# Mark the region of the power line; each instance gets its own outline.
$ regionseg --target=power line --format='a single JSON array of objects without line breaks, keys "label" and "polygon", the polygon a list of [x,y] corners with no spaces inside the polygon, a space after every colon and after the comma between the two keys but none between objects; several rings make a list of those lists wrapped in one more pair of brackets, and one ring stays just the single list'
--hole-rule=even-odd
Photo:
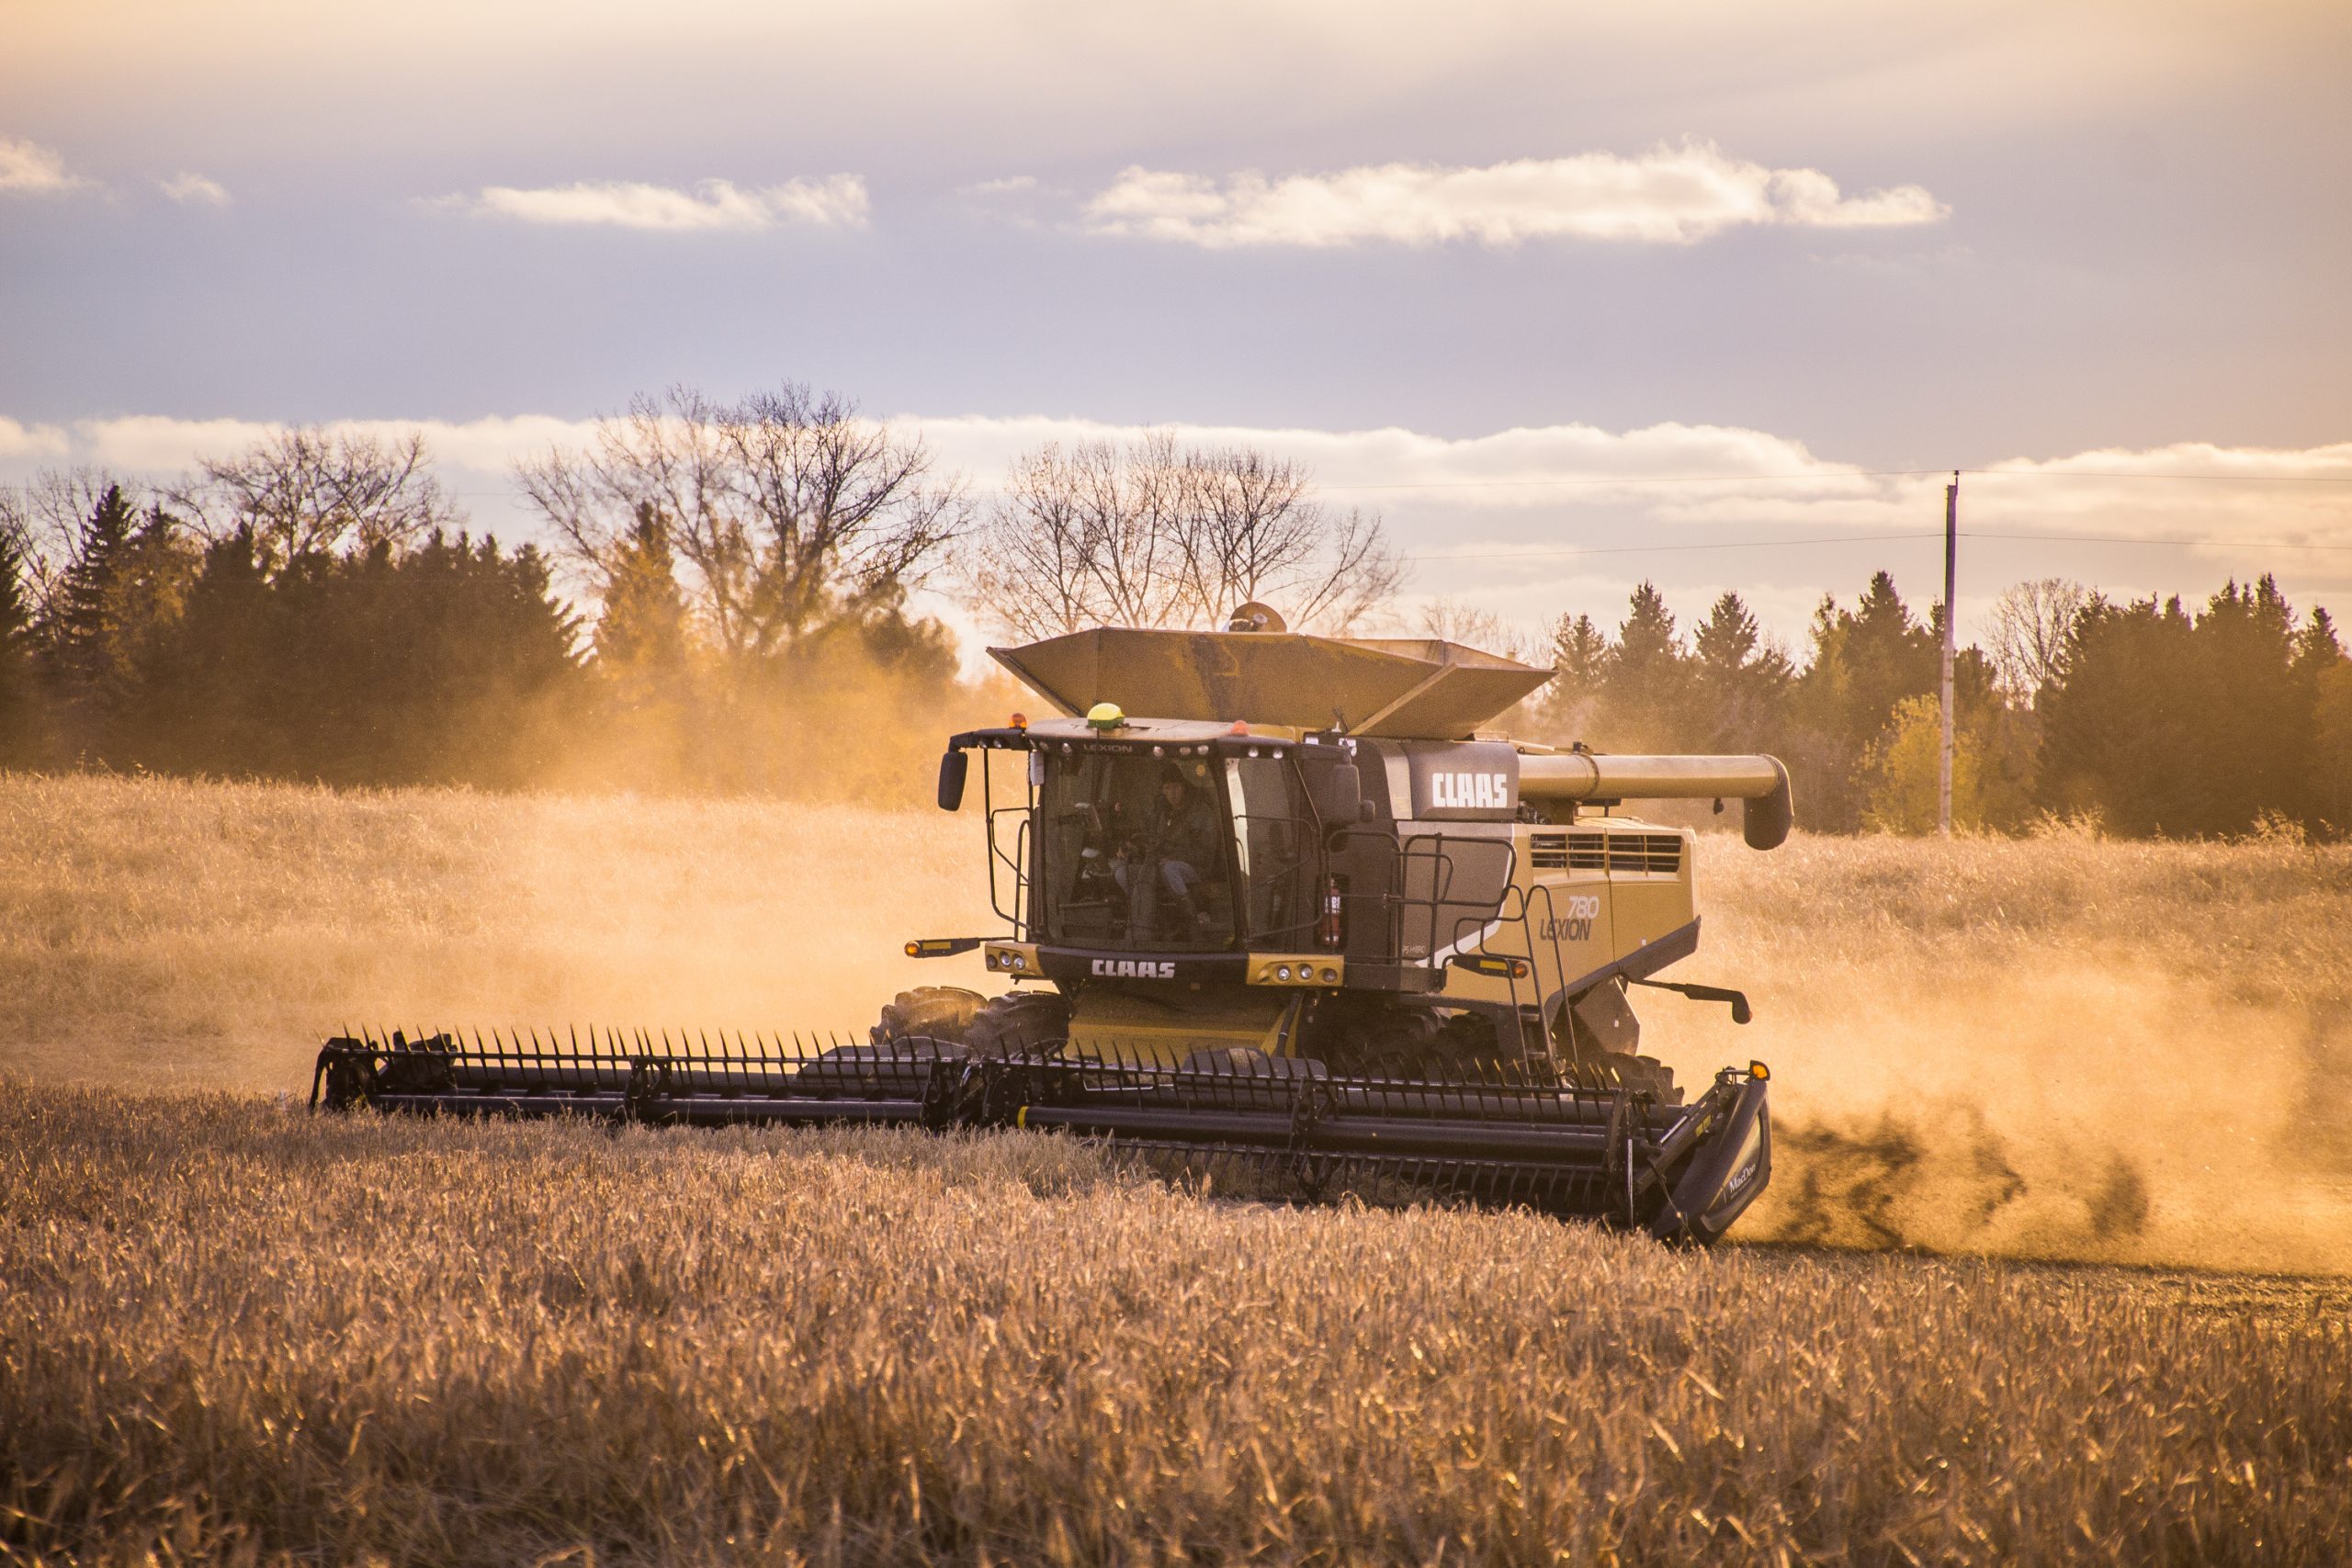
[{"label": "power line", "polygon": [[2193,538],[2041,533],[1998,533],[1969,530],[1962,533],[1963,537],[2021,541],[2044,541],[2188,547],[2221,547],[2336,551],[2352,551],[2352,544],[2311,543],[2270,540],[2245,540],[2226,538]]},{"label": "power line", "polygon": [[1571,557],[1729,549],[1785,547],[1841,544],[1860,545],[1940,537],[1940,532],[1835,536],[1793,539],[1697,542],[1690,543],[1611,547],[1593,547],[1537,550],[1428,554],[1406,558],[1419,561],[1445,561],[1495,559],[1536,559]]},{"label": "power line", "polygon": [[[1943,537],[1941,531],[1829,536],[1799,538],[1690,542],[1687,543],[1449,553],[1417,554],[1405,558],[1423,562],[1564,558],[1589,556],[1850,545],[1859,547]],[[2077,543],[2185,547],[2352,551],[2352,545],[2282,541],[2037,533],[2010,533],[1962,529],[1959,537],[2008,541]]]}]

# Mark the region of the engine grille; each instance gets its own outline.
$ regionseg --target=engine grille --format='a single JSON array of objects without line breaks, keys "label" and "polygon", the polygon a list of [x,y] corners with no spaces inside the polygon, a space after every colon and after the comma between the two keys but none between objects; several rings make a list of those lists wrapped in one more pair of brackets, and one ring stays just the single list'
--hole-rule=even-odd
[{"label": "engine grille", "polygon": [[1569,868],[1619,873],[1677,874],[1680,869],[1683,840],[1680,835],[1581,831],[1559,835],[1535,835],[1531,840],[1531,862],[1535,868]]}]

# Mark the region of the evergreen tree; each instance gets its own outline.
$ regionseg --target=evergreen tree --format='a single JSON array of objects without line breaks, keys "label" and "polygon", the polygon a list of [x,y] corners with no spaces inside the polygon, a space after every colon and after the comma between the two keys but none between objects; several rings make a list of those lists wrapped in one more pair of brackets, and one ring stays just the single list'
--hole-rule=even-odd
[{"label": "evergreen tree", "polygon": [[287,688],[291,671],[284,661],[300,660],[302,651],[285,636],[283,602],[263,571],[263,551],[247,525],[207,548],[188,586],[175,628],[150,682],[150,743],[158,766],[175,771],[226,776],[303,775],[288,746],[289,735],[302,727],[298,709],[288,705]]},{"label": "evergreen tree", "polygon": [[1697,696],[1691,733],[1693,742],[1715,750],[1747,749],[1773,744],[1786,726],[1788,688],[1793,672],[1785,655],[1764,643],[1756,618],[1735,592],[1721,594],[1693,635],[1694,655],[1691,664]]},{"label": "evergreen tree", "polygon": [[1607,636],[1588,615],[1562,615],[1553,624],[1549,649],[1554,679],[1541,693],[1537,722],[1550,734],[1566,742],[1585,739],[1598,718],[1610,652]]},{"label": "evergreen tree", "polygon": [[1936,692],[1940,684],[1939,637],[1934,627],[1917,621],[1904,603],[1890,573],[1883,570],[1874,573],[1853,614],[1838,615],[1840,649],[1850,681],[1842,724],[1847,739],[1862,747],[1875,740],[1887,725],[1896,705],[1906,697]]},{"label": "evergreen tree", "polygon": [[1554,626],[1551,643],[1552,663],[1557,681],[1573,690],[1587,691],[1597,689],[1605,671],[1610,649],[1607,637],[1588,615],[1579,614],[1572,617],[1564,614]]},{"label": "evergreen tree", "polygon": [[90,731],[103,720],[116,580],[137,520],[134,509],[119,484],[108,484],[79,531],[69,564],[53,596],[40,634],[51,684],[76,728],[75,743],[86,748]]},{"label": "evergreen tree", "polygon": [[2202,784],[2191,817],[2175,830],[2201,834],[2242,833],[2267,811],[2303,819],[2309,811],[2308,789],[2312,762],[2315,686],[2294,679],[2297,637],[2292,610],[2267,573],[2248,586],[2232,582],[2211,599],[2196,626],[2197,657],[2189,677],[2193,759]]},{"label": "evergreen tree", "polygon": [[687,610],[676,576],[669,520],[653,503],[639,502],[633,524],[614,555],[601,617],[593,637],[596,670],[616,686],[625,703],[636,706],[662,702],[676,703],[687,698],[691,643]]},{"label": "evergreen tree", "polygon": [[1674,617],[1656,586],[1645,581],[1630,595],[1627,615],[1606,662],[1602,689],[1610,724],[1608,745],[1619,750],[1679,750],[1687,723],[1690,691],[1686,656]]},{"label": "evergreen tree", "polygon": [[25,581],[25,547],[11,529],[0,525],[0,767],[25,767],[38,759],[41,742],[41,704],[33,653],[32,617]]},{"label": "evergreen tree", "polygon": [[2205,782],[2192,776],[2201,761],[2198,742],[2199,674],[2194,625],[2177,597],[2160,604],[2153,598],[2119,606],[2094,596],[2069,632],[2064,681],[2045,695],[2040,795],[2043,806],[2064,813],[2096,812],[2111,830],[2129,836],[2194,832],[2202,819]]}]

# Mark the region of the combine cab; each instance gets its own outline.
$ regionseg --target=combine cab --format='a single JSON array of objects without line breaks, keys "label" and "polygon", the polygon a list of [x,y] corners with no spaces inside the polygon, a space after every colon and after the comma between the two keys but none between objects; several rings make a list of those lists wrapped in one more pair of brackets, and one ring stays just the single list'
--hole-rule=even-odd
[{"label": "combine cab", "polygon": [[1690,833],[1616,814],[1629,798],[1740,799],[1749,845],[1775,848],[1792,825],[1787,773],[1770,757],[1633,757],[1556,750],[1478,732],[1549,674],[1448,642],[1339,639],[1294,635],[1254,604],[1218,634],[1103,628],[994,653],[1063,716],[952,737],[940,771],[939,805],[960,807],[978,755],[997,935],[910,942],[914,957],[981,951],[1001,996],[935,986],[901,994],[862,1043],[649,1037],[336,1039],[319,1056],[313,1102],[519,1115],[585,1113],[685,1123],[863,1122],[1066,1131],[1243,1192],[1403,1200],[1445,1196],[1596,1217],[1676,1239],[1715,1240],[1769,1179],[1768,1074],[1760,1063],[1724,1070],[1690,1095],[1641,1046],[1628,987],[1656,987],[1748,1012],[1738,993],[1656,978],[1697,948]]}]

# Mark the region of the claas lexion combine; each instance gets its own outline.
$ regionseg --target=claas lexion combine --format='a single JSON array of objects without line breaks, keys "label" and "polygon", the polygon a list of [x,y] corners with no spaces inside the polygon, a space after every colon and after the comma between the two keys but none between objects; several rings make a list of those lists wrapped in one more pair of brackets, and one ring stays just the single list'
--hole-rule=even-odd
[{"label": "claas lexion combine", "polygon": [[1623,814],[1638,799],[1740,800],[1747,843],[1773,849],[1792,824],[1787,773],[1770,756],[1615,756],[1514,741],[1479,729],[1546,681],[1548,672],[1443,640],[1351,639],[1295,634],[1254,604],[1221,632],[1099,628],[992,652],[1060,716],[953,736],[940,767],[939,806],[960,809],[977,753],[998,936],[922,938],[906,944],[914,958],[978,953],[998,996],[937,985],[900,993],[864,1041],[645,1033],[390,1033],[329,1040],[316,1062],[313,1104],[514,1116],[597,1115],[662,1124],[867,1124],[1057,1131],[1136,1153],[1153,1168],[1247,1196],[1451,1199],[1594,1217],[1667,1238],[1713,1242],[1754,1199],[1770,1178],[1769,1071],[1758,1062],[1724,1069],[1690,1097],[1641,1044],[1628,988],[1659,987],[1748,1014],[1738,992],[1657,978],[1697,947],[1692,833]]}]

